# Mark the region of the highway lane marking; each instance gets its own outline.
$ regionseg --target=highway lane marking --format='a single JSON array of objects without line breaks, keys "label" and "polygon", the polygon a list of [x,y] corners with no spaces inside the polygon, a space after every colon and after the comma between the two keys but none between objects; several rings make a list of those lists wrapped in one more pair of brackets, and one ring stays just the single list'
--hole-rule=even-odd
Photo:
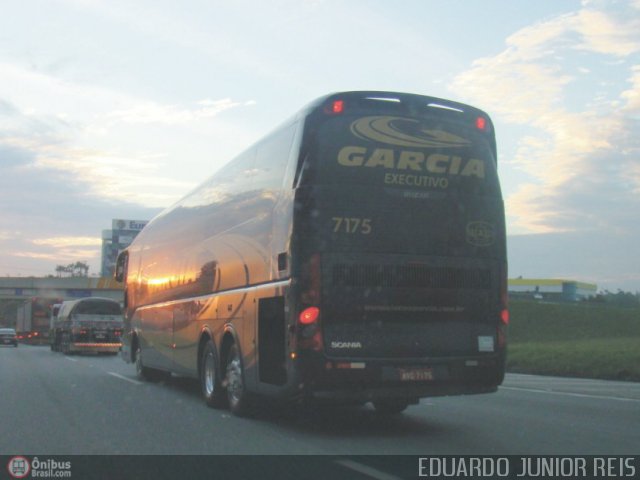
[{"label": "highway lane marking", "polygon": [[401,480],[399,477],[386,473],[365,465],[349,460],[344,459],[335,461],[335,463],[352,470],[378,480]]},{"label": "highway lane marking", "polygon": [[76,359],[71,358],[67,357],[63,357],[70,361],[74,362],[78,362],[78,360]]},{"label": "highway lane marking", "polygon": [[538,393],[543,393],[561,395],[577,397],[585,398],[600,399],[604,399],[621,401],[634,402],[640,402],[640,399],[629,398],[608,396],[600,395],[595,395],[575,393],[569,392],[562,392],[550,390],[538,389],[533,389],[517,387],[510,387],[500,386],[499,389],[511,390],[524,391]]},{"label": "highway lane marking", "polygon": [[114,372],[105,372],[108,374],[115,377],[137,385],[143,385],[143,382],[142,382],[135,380],[129,378]]}]

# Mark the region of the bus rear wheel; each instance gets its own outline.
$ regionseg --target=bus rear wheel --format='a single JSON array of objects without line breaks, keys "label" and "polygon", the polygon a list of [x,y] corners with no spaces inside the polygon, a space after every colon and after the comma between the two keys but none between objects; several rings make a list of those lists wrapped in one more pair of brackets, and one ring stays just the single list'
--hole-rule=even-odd
[{"label": "bus rear wheel", "polygon": [[227,357],[226,374],[226,380],[225,378],[227,398],[230,411],[235,415],[240,416],[246,416],[250,414],[251,410],[251,400],[245,389],[244,374],[241,356],[236,344],[232,344]]},{"label": "bus rear wheel", "polygon": [[220,378],[220,372],[218,358],[213,340],[209,340],[206,344],[201,355],[200,366],[200,379],[201,389],[207,406],[214,408],[220,408],[226,406],[227,400]]}]

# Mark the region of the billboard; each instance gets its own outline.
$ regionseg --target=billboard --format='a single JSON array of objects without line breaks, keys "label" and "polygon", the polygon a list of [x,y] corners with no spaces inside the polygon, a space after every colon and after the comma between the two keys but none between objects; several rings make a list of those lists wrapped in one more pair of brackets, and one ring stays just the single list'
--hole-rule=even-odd
[{"label": "billboard", "polygon": [[141,231],[148,222],[147,220],[112,219],[112,226],[111,230],[103,230],[102,235],[102,251],[101,276],[106,277],[112,277],[118,253],[132,243],[137,234]]}]

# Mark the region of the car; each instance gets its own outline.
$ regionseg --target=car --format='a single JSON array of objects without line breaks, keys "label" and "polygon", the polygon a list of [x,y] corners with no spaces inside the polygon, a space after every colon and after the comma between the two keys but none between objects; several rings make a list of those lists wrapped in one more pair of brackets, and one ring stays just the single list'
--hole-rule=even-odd
[{"label": "car", "polygon": [[0,345],[6,345],[13,344],[14,348],[18,346],[18,342],[16,333],[15,329],[11,328],[0,328]]}]

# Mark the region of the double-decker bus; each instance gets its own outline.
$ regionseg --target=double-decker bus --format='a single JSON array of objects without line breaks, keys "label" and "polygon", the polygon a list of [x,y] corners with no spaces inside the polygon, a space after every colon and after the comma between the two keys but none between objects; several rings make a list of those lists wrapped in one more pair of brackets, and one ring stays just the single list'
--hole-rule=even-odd
[{"label": "double-decker bus", "polygon": [[207,404],[214,407],[228,406],[234,414],[244,415],[261,395],[296,400],[308,398],[371,404],[382,413],[398,413],[422,397],[493,392],[504,378],[507,315],[507,274],[504,208],[498,179],[495,135],[489,115],[475,108],[443,99],[393,92],[342,92],[320,98],[224,166],[195,190],[153,219],[119,257],[115,278],[125,282],[125,326],[122,354],[144,379],[172,373],[198,378]]}]

